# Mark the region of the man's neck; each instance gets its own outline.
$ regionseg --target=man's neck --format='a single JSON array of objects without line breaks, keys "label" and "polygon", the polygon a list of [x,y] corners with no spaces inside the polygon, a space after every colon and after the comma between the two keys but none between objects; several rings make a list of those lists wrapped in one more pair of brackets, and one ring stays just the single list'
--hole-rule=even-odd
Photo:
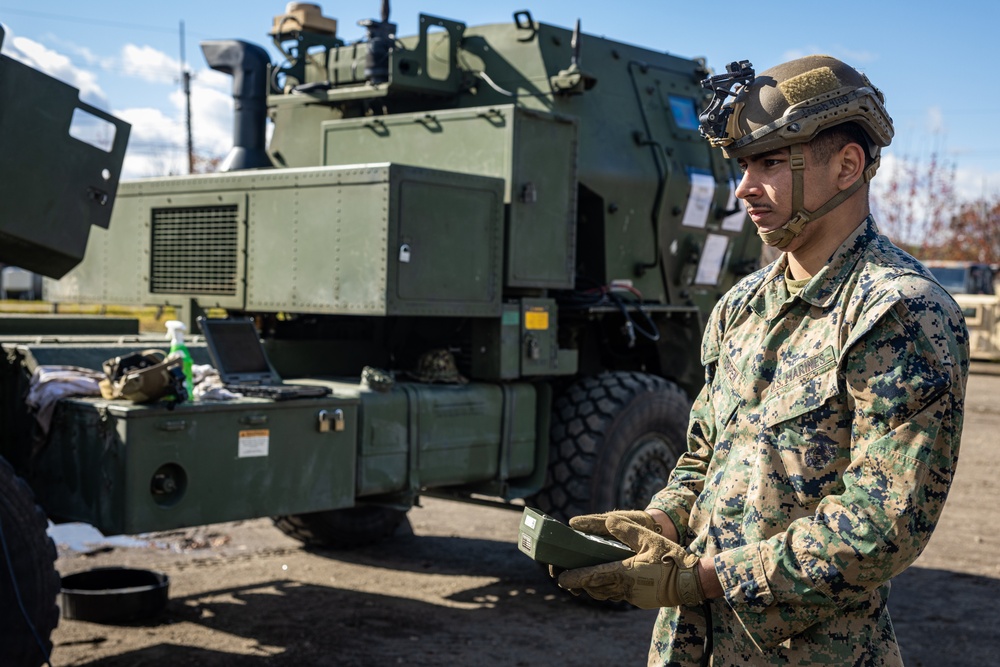
[{"label": "man's neck", "polygon": [[869,214],[866,199],[863,207],[850,206],[848,202],[822,217],[807,224],[814,225],[808,243],[789,252],[787,258],[791,276],[795,279],[804,279],[815,275],[826,265],[833,254],[843,243],[865,220]]}]

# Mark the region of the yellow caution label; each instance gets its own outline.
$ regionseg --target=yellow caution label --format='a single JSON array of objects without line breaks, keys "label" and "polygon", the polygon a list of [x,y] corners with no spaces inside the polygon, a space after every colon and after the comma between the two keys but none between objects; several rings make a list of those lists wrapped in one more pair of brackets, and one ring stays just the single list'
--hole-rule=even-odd
[{"label": "yellow caution label", "polygon": [[549,312],[543,308],[530,308],[525,314],[525,328],[529,330],[547,330],[549,327]]},{"label": "yellow caution label", "polygon": [[257,429],[255,430],[243,430],[239,431],[238,445],[238,458],[268,456],[269,452],[269,429]]}]

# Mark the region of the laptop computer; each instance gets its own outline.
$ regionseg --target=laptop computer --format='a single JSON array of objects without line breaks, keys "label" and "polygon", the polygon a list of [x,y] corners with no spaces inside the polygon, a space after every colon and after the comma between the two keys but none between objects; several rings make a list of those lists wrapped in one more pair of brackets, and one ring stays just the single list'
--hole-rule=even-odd
[{"label": "laptop computer", "polygon": [[238,318],[226,319],[199,317],[197,321],[205,338],[210,358],[227,390],[248,396],[268,398],[276,400],[327,396],[330,392],[329,387],[295,384],[285,384],[269,362],[253,321],[249,318]]}]

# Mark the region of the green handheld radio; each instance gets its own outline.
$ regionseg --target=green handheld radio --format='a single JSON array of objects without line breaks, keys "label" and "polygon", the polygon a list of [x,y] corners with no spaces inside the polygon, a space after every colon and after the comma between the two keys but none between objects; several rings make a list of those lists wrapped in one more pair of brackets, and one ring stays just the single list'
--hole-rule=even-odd
[{"label": "green handheld radio", "polygon": [[615,540],[580,532],[533,508],[525,507],[520,522],[518,548],[535,561],[566,569],[572,569],[627,559],[635,554],[630,547]]}]

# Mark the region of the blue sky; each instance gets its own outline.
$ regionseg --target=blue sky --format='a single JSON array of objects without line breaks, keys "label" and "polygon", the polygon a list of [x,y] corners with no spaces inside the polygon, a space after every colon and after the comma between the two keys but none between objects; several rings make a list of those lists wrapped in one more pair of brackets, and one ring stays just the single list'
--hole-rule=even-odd
[{"label": "blue sky", "polygon": [[[453,0],[392,0],[392,17],[402,35],[414,34],[420,12],[462,21],[469,25],[510,21],[514,11],[529,9],[536,20],[570,28],[579,17],[585,32],[687,57],[704,56],[717,72],[732,60],[750,59],[759,71],[790,58],[811,53],[827,53],[862,69],[884,93],[897,130],[893,144],[884,152],[887,168],[900,161],[926,163],[933,151],[956,168],[958,191],[967,197],[1000,196],[1000,84],[991,76],[996,70],[1000,2],[960,0],[948,3],[919,0],[904,2],[846,0],[834,3],[641,0],[612,2],[554,0],[532,3],[497,0],[488,3]],[[185,59],[194,76],[192,100],[196,151],[224,156],[231,141],[230,78],[206,69],[198,43],[205,39],[237,38],[260,44],[279,60],[267,34],[273,16],[284,12],[284,1],[244,0],[238,3],[179,0],[153,3],[94,0],[86,3],[52,0],[44,3],[0,0],[0,20],[6,30],[3,52],[26,61],[80,88],[85,100],[134,124],[126,167],[126,178],[185,171],[184,101],[178,82],[180,67],[180,23],[184,21]],[[379,0],[327,3],[323,13],[339,20],[339,36],[351,42],[363,36],[357,20],[379,16]]]}]

